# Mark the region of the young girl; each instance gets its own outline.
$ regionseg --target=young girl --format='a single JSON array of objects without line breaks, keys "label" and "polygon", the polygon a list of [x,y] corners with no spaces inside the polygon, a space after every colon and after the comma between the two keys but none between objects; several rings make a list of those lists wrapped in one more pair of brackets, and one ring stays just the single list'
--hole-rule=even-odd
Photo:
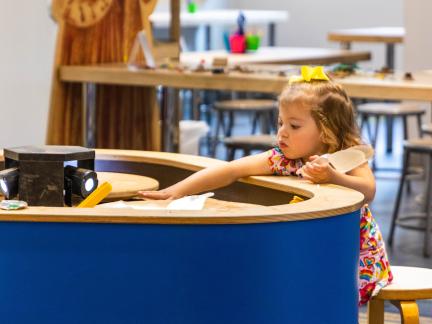
[{"label": "young girl", "polygon": [[[277,147],[267,152],[242,158],[223,165],[202,170],[180,182],[160,191],[150,192],[139,192],[143,197],[153,199],[173,199],[226,186],[240,178],[253,175],[296,175],[301,168],[304,178],[315,183],[331,183],[354,189],[363,193],[367,203],[373,200],[375,193],[375,181],[372,171],[366,163],[345,174],[338,172],[325,162],[317,163],[316,159],[322,154],[335,152],[361,143],[353,106],[345,91],[337,84],[329,80],[321,67],[311,68],[302,66],[302,75],[291,78],[289,86],[281,93],[279,100],[279,127],[277,135]],[[382,288],[393,280],[386,254],[382,235],[366,203],[361,212],[360,236],[359,287],[359,305],[364,304]]]}]

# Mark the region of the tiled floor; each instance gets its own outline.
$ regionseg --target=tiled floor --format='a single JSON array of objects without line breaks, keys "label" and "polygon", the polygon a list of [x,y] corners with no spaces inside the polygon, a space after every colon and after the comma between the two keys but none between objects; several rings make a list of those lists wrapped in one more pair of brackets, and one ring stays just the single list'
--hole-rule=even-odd
[{"label": "tiled floor", "polygon": [[[395,234],[393,249],[388,250],[391,263],[395,265],[412,266],[432,268],[432,257],[428,258],[422,257],[424,232],[404,229],[397,227]],[[387,239],[399,181],[399,171],[376,171],[377,191],[375,199],[371,205],[371,209],[377,220],[380,226],[385,239]],[[400,168],[401,164],[402,146],[402,125],[396,121],[394,128],[394,138],[393,145],[394,149],[392,154],[386,154],[384,147],[384,136],[382,131],[379,137],[376,152],[376,159],[378,168],[381,167],[393,169]],[[422,181],[414,181],[412,184],[413,191],[410,195],[404,194],[404,202],[401,212],[416,208],[418,204],[415,199],[422,191],[423,185]],[[249,134],[251,127],[251,120],[248,116],[237,118],[234,130],[233,135]],[[432,301],[420,302],[420,312],[422,316],[432,317]],[[216,158],[225,159],[226,153],[222,143],[217,147],[216,154]],[[392,305],[388,304],[385,309],[388,311],[397,311]],[[205,156],[207,152],[206,145],[201,145],[201,151]],[[384,125],[380,125],[383,131]]]}]

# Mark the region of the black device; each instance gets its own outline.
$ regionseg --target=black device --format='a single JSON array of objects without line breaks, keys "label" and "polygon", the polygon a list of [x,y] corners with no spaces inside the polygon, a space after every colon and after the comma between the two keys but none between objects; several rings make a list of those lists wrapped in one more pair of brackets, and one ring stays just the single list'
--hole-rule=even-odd
[{"label": "black device", "polygon": [[9,199],[16,196],[18,193],[18,183],[19,175],[18,168],[14,167],[15,168],[11,168],[0,171],[0,190],[3,195],[4,195],[6,199]]},{"label": "black device", "polygon": [[[98,184],[96,171],[94,173],[94,166],[95,152],[94,150],[76,146],[25,146],[21,147],[4,149],[5,165],[5,170],[0,171],[0,189],[7,199],[15,198],[18,194],[20,200],[25,200],[30,206],[64,206],[64,203],[71,206],[72,198],[72,194],[75,193],[83,198],[87,197],[92,191],[96,189]],[[67,161],[76,161],[77,166],[64,166]]]}]

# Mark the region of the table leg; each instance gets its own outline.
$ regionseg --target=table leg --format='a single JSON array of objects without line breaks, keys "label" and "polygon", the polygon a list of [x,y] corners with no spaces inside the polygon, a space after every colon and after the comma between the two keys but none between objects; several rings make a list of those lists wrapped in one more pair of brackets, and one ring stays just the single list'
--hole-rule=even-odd
[{"label": "table leg", "polygon": [[341,42],[340,45],[341,49],[346,50],[350,50],[351,48],[351,42]]},{"label": "table leg", "polygon": [[161,137],[162,141],[161,145],[162,151],[169,152],[179,152],[180,136],[179,123],[181,112],[179,93],[178,89],[163,87],[162,89],[161,112]]},{"label": "table leg", "polygon": [[96,147],[96,91],[96,83],[83,83],[82,86],[82,145],[85,147],[92,148]]},{"label": "table leg", "polygon": [[269,37],[268,42],[269,46],[275,46],[275,32],[276,32],[275,28],[276,28],[274,23],[270,23],[269,26]]},{"label": "table leg", "polygon": [[392,70],[394,70],[395,64],[394,60],[395,56],[394,51],[395,53],[395,44],[391,43],[387,43],[386,46],[386,66]]},{"label": "table leg", "polygon": [[210,25],[205,25],[205,40],[204,42],[205,46],[205,50],[210,50],[211,46],[211,32]]}]

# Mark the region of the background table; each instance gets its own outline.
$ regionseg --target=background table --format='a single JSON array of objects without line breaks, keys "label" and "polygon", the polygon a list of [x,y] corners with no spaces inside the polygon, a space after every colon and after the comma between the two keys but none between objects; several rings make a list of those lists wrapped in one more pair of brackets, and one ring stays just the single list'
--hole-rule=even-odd
[{"label": "background table", "polygon": [[228,62],[228,66],[232,66],[242,64],[261,63],[284,64],[321,64],[326,65],[334,63],[352,63],[360,61],[370,60],[371,56],[369,51],[354,51],[337,49],[319,48],[285,47],[262,47],[255,52],[250,52],[242,54],[233,54],[223,50],[219,50],[196,52],[185,52],[180,54],[180,62],[185,65],[195,67],[204,59],[205,65],[210,66],[215,58],[226,58]]},{"label": "background table", "polygon": [[[111,75],[112,80],[104,79],[104,84],[119,85],[124,85],[136,76],[142,76],[141,71],[147,76],[140,80],[139,85],[171,87],[167,84],[174,81],[179,84],[169,89],[164,88],[163,92],[169,92],[173,95],[163,95],[162,108],[162,146],[162,150],[174,151],[178,152],[179,136],[178,124],[179,116],[179,103],[175,96],[176,89],[209,89],[243,91],[255,91],[260,92],[259,88],[253,89],[249,88],[251,76],[244,74],[238,84],[235,78],[233,88],[225,88],[226,75],[218,76],[206,73],[197,73],[192,82],[187,81],[190,74],[185,74],[177,71],[159,70],[155,71],[145,70],[131,71],[125,65],[120,64],[116,65],[104,65],[81,69],[81,66],[66,66],[60,69],[60,74],[72,72],[73,78],[78,77],[75,81],[82,83],[84,96],[82,102],[82,130],[83,146],[88,147],[95,147],[96,103],[96,82],[91,81],[98,73],[113,72],[117,75]],[[265,48],[255,53],[241,55],[233,62],[259,62],[276,63],[281,62],[302,64],[319,63],[334,63],[342,61],[353,61],[370,58],[369,52],[359,52],[334,49],[323,49],[311,48],[307,49],[297,48]],[[262,92],[279,92],[277,87],[274,91],[263,90]],[[199,76],[206,76],[203,84]],[[187,59],[189,54],[185,54],[183,61]],[[191,54],[194,62],[198,59]],[[273,56],[263,54],[273,52]],[[121,75],[125,72],[125,80]],[[174,138],[174,142],[166,138]],[[207,80],[213,77],[215,80]],[[226,84],[231,84],[230,80]],[[170,135],[166,136],[167,131]],[[70,81],[66,79],[62,81]]]},{"label": "background table", "polygon": [[[230,9],[225,10],[222,9],[218,10],[199,10],[195,13],[181,12],[180,15],[180,19],[181,27],[194,27],[204,25],[206,30],[205,35],[205,49],[210,49],[211,38],[210,37],[210,30],[211,26],[224,25],[236,25],[237,18],[239,14],[240,10]],[[284,11],[268,10],[241,10],[245,16],[247,26],[262,24],[268,25],[268,30],[269,34],[268,38],[270,47],[275,45],[276,23],[286,22],[289,17],[288,12]],[[170,19],[170,12],[155,12],[150,17],[151,22],[155,28],[164,28],[168,27]]]},{"label": "background table", "polygon": [[351,42],[377,42],[386,44],[386,64],[390,69],[394,69],[394,45],[397,43],[403,43],[405,33],[405,29],[402,27],[376,27],[372,28],[345,29],[332,31],[328,33],[328,40],[333,41],[341,42],[342,48],[347,49],[351,49]]},{"label": "background table", "polygon": [[[227,74],[212,74],[208,72],[181,72],[174,70],[130,70],[124,65],[103,65],[101,66],[62,66],[59,71],[61,82],[78,82],[86,85],[92,85],[92,89],[98,84],[107,84],[145,86],[157,86],[162,85],[168,88],[163,106],[162,132],[163,138],[163,149],[169,151],[176,151],[178,143],[178,134],[179,110],[173,89],[200,89],[244,91],[273,93],[278,94],[288,84],[288,77],[262,73],[253,73],[249,74],[234,72]],[[399,74],[391,78],[383,79],[374,78],[369,76],[352,76],[337,80],[346,90],[350,97],[375,99],[432,101],[432,71],[413,72],[414,81],[407,81]],[[91,127],[87,127],[88,119],[83,119],[85,135],[85,146],[91,144],[94,131]],[[87,116],[92,114],[94,120],[95,105],[94,100],[92,105],[82,107]]]}]

